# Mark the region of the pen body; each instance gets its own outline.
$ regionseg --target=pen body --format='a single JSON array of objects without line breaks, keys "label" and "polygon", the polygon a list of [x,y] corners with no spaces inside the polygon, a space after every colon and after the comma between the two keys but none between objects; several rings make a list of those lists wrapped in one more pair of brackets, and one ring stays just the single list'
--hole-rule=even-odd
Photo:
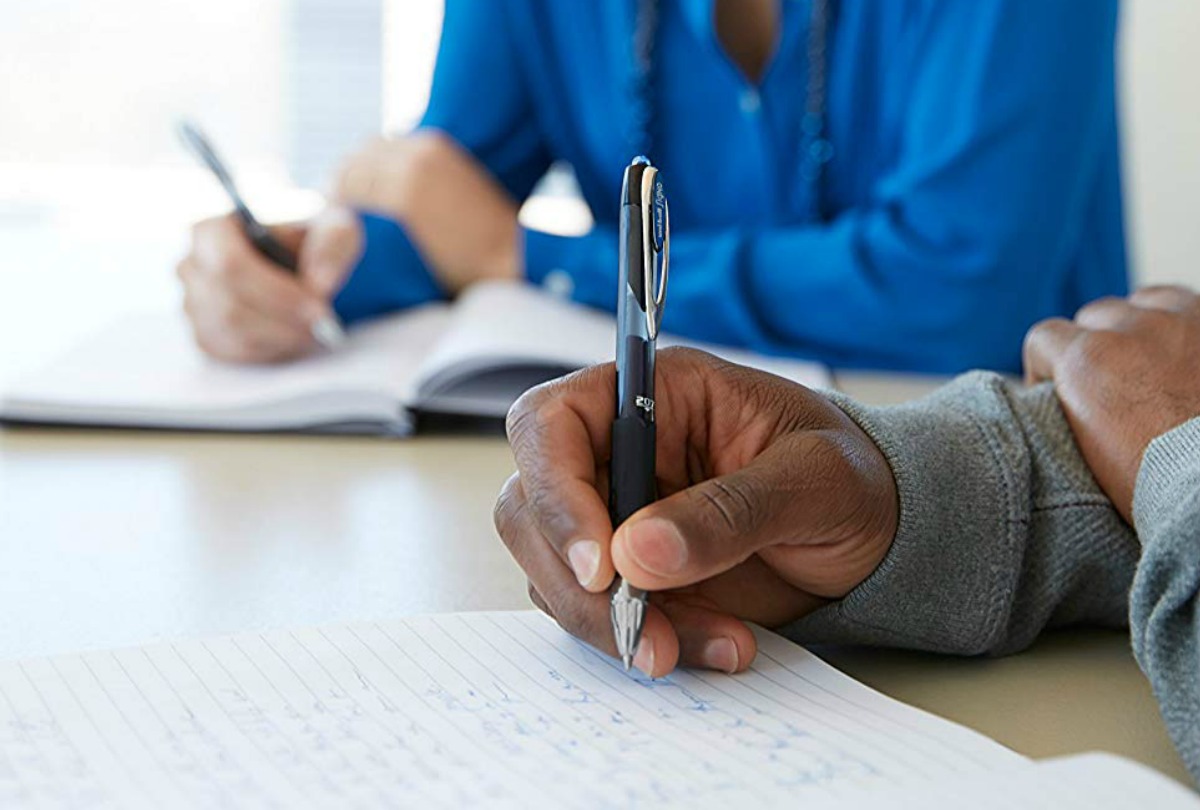
[{"label": "pen body", "polygon": [[[643,273],[643,235],[641,206],[623,195],[620,220],[619,295],[617,314],[617,348],[616,413],[612,434],[612,457],[610,465],[610,516],[615,527],[639,509],[655,500],[657,496],[655,473],[655,344],[649,333],[646,316],[646,291]],[[629,185],[640,186],[640,177],[629,177],[636,166],[626,173]]]},{"label": "pen body", "polygon": [[[609,509],[614,528],[657,498],[656,459],[655,341],[665,289],[669,240],[666,205],[658,173],[643,156],[638,158],[625,170],[620,213],[618,302],[617,307],[617,361],[615,419],[612,430]],[[647,607],[647,593],[619,577],[614,583],[610,603],[615,645],[627,671],[630,667],[641,638]]]},{"label": "pen body", "polygon": [[236,212],[242,226],[243,231],[258,251],[270,261],[291,273],[296,274],[300,270],[297,255],[281,242],[239,201],[235,200]]}]

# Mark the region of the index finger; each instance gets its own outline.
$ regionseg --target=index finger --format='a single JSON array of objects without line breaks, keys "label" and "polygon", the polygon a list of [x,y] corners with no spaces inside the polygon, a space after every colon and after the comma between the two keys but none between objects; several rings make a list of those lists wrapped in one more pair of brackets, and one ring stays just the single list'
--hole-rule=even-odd
[{"label": "index finger", "polygon": [[1064,318],[1051,318],[1035,324],[1027,334],[1023,346],[1023,362],[1026,383],[1030,385],[1054,379],[1056,365],[1064,356],[1071,345],[1085,330],[1073,322]]},{"label": "index finger", "polygon": [[529,506],[538,529],[589,592],[601,592],[611,584],[614,572],[609,549],[613,530],[597,472],[608,458],[611,427],[614,409],[615,369],[611,363],[581,371],[527,392],[510,410],[506,427]]}]

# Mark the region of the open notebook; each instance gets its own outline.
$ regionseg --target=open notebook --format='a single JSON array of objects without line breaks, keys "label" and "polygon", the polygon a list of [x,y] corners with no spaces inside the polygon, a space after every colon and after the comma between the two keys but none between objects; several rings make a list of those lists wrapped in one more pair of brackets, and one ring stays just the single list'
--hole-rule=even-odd
[{"label": "open notebook", "polygon": [[[615,321],[607,315],[559,300],[528,285],[494,283],[478,285],[452,305],[436,304],[365,323],[352,329],[346,347],[280,366],[236,366],[212,361],[197,351],[182,316],[162,315],[128,319],[82,344],[55,363],[7,386],[0,404],[0,419],[12,421],[159,428],[252,431],[412,432],[414,414],[456,415],[501,421],[513,401],[527,388],[581,367],[612,359],[615,349]],[[732,361],[756,366],[812,387],[828,387],[831,378],[822,366],[701,345]],[[664,335],[661,347],[682,342]]]},{"label": "open notebook", "polygon": [[773,634],[757,630],[761,653],[750,671],[735,676],[685,671],[657,681],[623,672],[617,663],[566,635],[540,613],[455,614],[293,630],[0,663],[0,807],[316,807],[707,808],[754,807],[956,809],[961,808],[1199,808],[1200,799],[1166,778],[1115,757],[1095,755],[1038,765],[971,731],[887,698],[836,671],[811,654]]}]

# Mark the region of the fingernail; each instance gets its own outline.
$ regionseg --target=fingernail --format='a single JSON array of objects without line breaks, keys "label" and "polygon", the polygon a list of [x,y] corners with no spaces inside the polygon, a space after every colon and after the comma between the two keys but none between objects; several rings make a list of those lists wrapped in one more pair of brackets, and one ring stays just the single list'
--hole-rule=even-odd
[{"label": "fingernail", "polygon": [[704,646],[701,657],[704,666],[710,669],[731,673],[736,672],[739,664],[737,647],[733,641],[727,637],[720,637],[708,641]]},{"label": "fingernail", "polygon": [[638,522],[628,528],[626,541],[629,553],[638,565],[650,572],[662,575],[670,575],[679,572],[685,565],[687,558],[687,548],[675,524],[664,519],[649,518]]},{"label": "fingernail", "polygon": [[567,557],[570,565],[580,585],[587,588],[595,578],[600,564],[600,547],[597,542],[590,540],[580,540],[572,544],[567,551]]},{"label": "fingernail", "polygon": [[636,667],[645,674],[653,677],[655,658],[654,644],[650,638],[643,637],[640,641],[634,656],[633,662]]},{"label": "fingernail", "polygon": [[310,328],[314,339],[323,347],[330,350],[336,349],[343,345],[347,339],[345,331],[335,316],[326,314],[312,322]]}]

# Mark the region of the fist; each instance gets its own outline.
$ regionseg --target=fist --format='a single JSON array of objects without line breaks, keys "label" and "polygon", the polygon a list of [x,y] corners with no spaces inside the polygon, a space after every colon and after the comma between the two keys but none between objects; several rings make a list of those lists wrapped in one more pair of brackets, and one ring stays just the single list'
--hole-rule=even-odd
[{"label": "fist", "polygon": [[1025,373],[1028,382],[1052,381],[1077,442],[1096,479],[1125,519],[1132,523],[1133,493],[1145,449],[1154,438],[1200,414],[1200,296],[1182,287],[1159,286],[1142,289],[1126,299],[1105,298],[1081,308],[1074,320],[1050,319],[1033,327],[1024,344]]}]

